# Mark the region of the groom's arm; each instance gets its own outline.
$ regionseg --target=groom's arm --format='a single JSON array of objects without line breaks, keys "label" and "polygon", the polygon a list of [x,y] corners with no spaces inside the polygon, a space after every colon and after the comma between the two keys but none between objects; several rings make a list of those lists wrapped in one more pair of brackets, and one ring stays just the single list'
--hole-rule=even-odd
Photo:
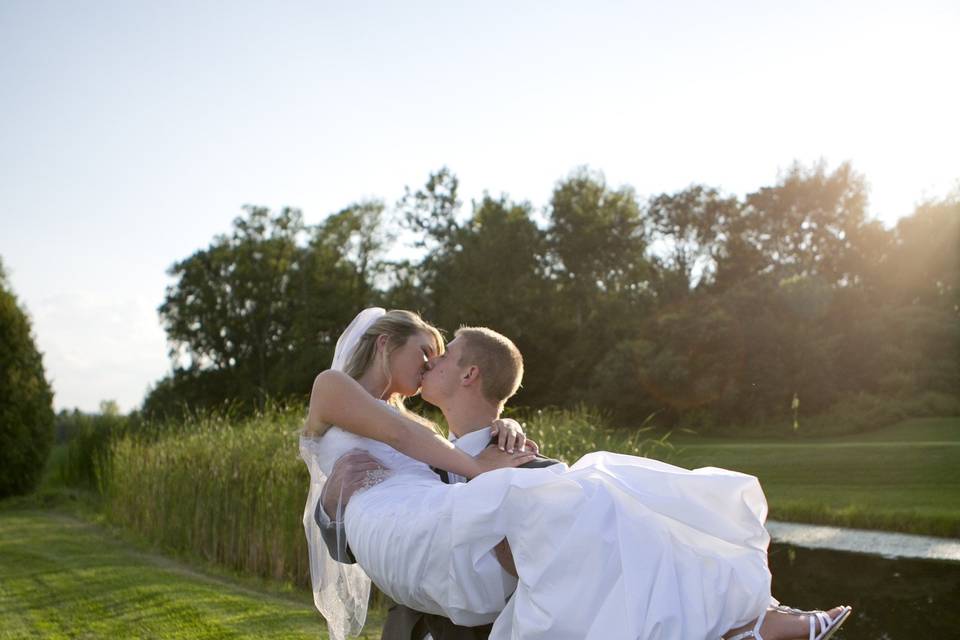
[{"label": "groom's arm", "polygon": [[375,470],[384,471],[381,462],[361,449],[344,454],[334,465],[315,509],[314,518],[318,525],[323,540],[332,558],[340,563],[351,564],[357,562],[347,542],[344,524],[341,518],[333,518],[338,511],[343,512],[353,494],[361,488],[369,486],[371,482],[382,480],[382,475],[371,477],[370,472]]},{"label": "groom's arm", "polygon": [[346,540],[345,530],[342,521],[332,521],[327,515],[322,507],[322,501],[318,501],[317,507],[314,516],[320,530],[322,539],[333,559],[344,564],[355,564],[356,560]]}]

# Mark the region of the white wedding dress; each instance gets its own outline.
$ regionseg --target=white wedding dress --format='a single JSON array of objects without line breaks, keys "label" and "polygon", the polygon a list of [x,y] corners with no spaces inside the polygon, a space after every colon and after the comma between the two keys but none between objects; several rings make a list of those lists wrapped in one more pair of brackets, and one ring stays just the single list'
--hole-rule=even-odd
[{"label": "white wedding dress", "polygon": [[[350,449],[366,449],[392,471],[384,482],[353,495],[343,515],[347,539],[360,567],[390,598],[417,610],[445,615],[458,624],[476,625],[495,621],[489,638],[551,639],[716,639],[729,630],[753,620],[771,604],[771,578],[767,564],[766,501],[756,477],[716,468],[688,470],[648,459],[603,452],[588,454],[569,467],[561,464],[540,469],[505,469],[483,474],[468,483],[445,485],[429,467],[383,444],[332,427],[320,438],[301,437],[301,454],[310,469],[312,484],[304,515],[309,539],[320,484],[340,456]],[[490,550],[504,537],[508,538],[520,579],[509,578],[496,562]],[[351,591],[340,584],[341,598],[366,598],[361,588]],[[338,614],[317,595],[317,605],[328,619]]]}]

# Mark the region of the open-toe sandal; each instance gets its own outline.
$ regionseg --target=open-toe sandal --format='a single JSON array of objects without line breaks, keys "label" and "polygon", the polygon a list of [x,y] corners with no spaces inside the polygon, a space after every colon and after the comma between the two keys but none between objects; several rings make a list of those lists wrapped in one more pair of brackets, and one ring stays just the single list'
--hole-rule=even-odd
[{"label": "open-toe sandal", "polygon": [[765,611],[759,616],[753,628],[730,637],[726,640],[745,640],[749,639],[764,640],[760,633],[760,629],[765,619],[767,612],[771,610],[794,615],[804,615],[808,617],[809,623],[809,633],[808,640],[827,640],[832,637],[837,630],[850,615],[852,611],[851,607],[847,606],[842,607],[840,613],[834,618],[830,618],[828,613],[821,611],[806,611],[780,605],[776,605]]},{"label": "open-toe sandal", "polygon": [[[801,610],[781,605],[777,605],[772,608],[780,612],[798,615],[807,615],[810,627],[808,640],[827,640],[832,637],[837,630],[846,620],[852,614],[852,608],[848,606],[843,606],[835,618],[831,619],[828,613],[816,610],[812,611]],[[819,634],[817,631],[817,623],[819,623]]]}]

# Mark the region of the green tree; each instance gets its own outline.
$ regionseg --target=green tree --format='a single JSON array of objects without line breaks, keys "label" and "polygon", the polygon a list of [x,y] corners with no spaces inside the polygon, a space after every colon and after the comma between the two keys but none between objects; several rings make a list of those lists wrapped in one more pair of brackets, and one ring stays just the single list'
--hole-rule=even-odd
[{"label": "green tree", "polygon": [[740,213],[740,202],[734,197],[722,197],[718,190],[700,185],[694,185],[686,189],[673,194],[662,194],[651,199],[646,206],[646,217],[651,246],[660,246],[667,268],[676,272],[687,288],[692,288],[700,282],[710,282],[715,274],[716,264],[725,241],[729,237],[730,228]]},{"label": "green tree", "polygon": [[309,229],[310,240],[299,258],[292,329],[286,354],[279,360],[272,375],[279,389],[288,395],[302,396],[308,394],[314,377],[330,365],[338,336],[358,311],[368,305],[379,302],[380,294],[375,285],[391,268],[383,258],[393,237],[383,226],[383,204],[377,200],[354,203]]},{"label": "green tree", "polygon": [[953,193],[942,199],[930,200],[919,205],[913,214],[901,219],[897,224],[884,275],[889,284],[890,294],[896,302],[910,304],[924,304],[951,311],[960,317],[960,186]]},{"label": "green tree", "polygon": [[298,238],[304,230],[300,211],[287,208],[274,217],[266,208],[247,206],[246,217],[236,217],[232,234],[217,237],[209,247],[173,265],[168,273],[178,281],[167,289],[166,299],[159,310],[175,360],[189,359],[188,368],[235,372],[240,394],[254,391],[260,402],[273,390],[270,375],[271,369],[288,348],[295,296],[296,265],[299,257]]},{"label": "green tree", "polygon": [[448,167],[443,167],[438,171],[430,174],[424,188],[413,191],[408,187],[397,206],[403,226],[414,235],[414,246],[432,251],[438,247],[450,247],[459,229],[457,217],[462,203],[458,197],[459,179]]},{"label": "green tree", "polygon": [[819,276],[831,284],[850,284],[860,275],[851,270],[856,263],[852,240],[867,223],[866,214],[867,193],[864,179],[845,162],[832,172],[828,172],[823,162],[809,169],[795,163],[775,186],[763,188],[747,196],[742,220],[732,226],[764,256],[763,271],[774,270],[785,276],[796,275]]},{"label": "green tree", "polygon": [[[960,387],[960,235],[960,188],[943,198],[929,200],[918,205],[912,215],[902,218],[892,232],[883,236],[871,250],[880,256],[871,261],[871,269],[864,293],[855,311],[847,311],[848,316],[858,315],[863,329],[847,332],[848,341],[862,346],[844,362],[848,372],[855,370],[855,359],[859,357],[864,374],[844,376],[859,383],[848,391],[865,390],[888,397],[908,397],[927,391],[941,392],[956,397],[956,389]],[[871,336],[871,353],[867,354],[863,334],[866,329]],[[853,326],[849,319],[844,326]]]},{"label": "green tree", "polygon": [[53,395],[49,384],[45,377],[41,354],[36,348],[28,316],[21,308],[7,281],[6,275],[0,260],[0,497],[27,493],[35,487],[52,445],[54,416],[52,405]]},{"label": "green tree", "polygon": [[[343,284],[349,294],[354,297],[365,298],[370,296],[375,282],[385,268],[383,256],[387,247],[396,239],[395,233],[384,227],[384,203],[375,199],[353,204],[330,216],[315,228],[310,246],[311,252],[317,255],[320,264],[337,266],[342,270],[335,277],[342,278],[352,272],[353,278]],[[332,272],[323,277],[334,277]]]},{"label": "green tree", "polygon": [[647,254],[647,241],[642,213],[635,193],[631,187],[610,188],[601,174],[579,169],[555,186],[548,211],[548,273],[553,289],[549,315],[541,318],[538,329],[551,339],[556,356],[549,373],[550,402],[559,404],[588,399],[586,377],[600,358],[621,341],[635,335],[639,321],[648,311],[653,298],[652,284],[654,272]]},{"label": "green tree", "polygon": [[543,383],[549,380],[549,368],[555,355],[549,339],[552,333],[545,325],[543,311],[550,299],[550,284],[545,275],[544,263],[546,251],[545,233],[532,220],[532,207],[527,203],[515,203],[502,196],[496,199],[486,194],[479,203],[474,203],[474,214],[454,231],[454,242],[431,256],[431,269],[425,275],[425,285],[431,296],[431,319],[452,332],[463,324],[488,326],[509,336],[524,353],[527,375],[519,402],[530,402],[542,397]]},{"label": "green tree", "polygon": [[649,264],[645,255],[647,245],[642,213],[632,187],[609,188],[602,174],[591,172],[584,167],[556,185],[550,203],[548,236],[552,258],[552,274],[561,288],[569,293],[573,301],[575,320],[582,328],[590,320],[594,302],[601,298],[634,299],[645,291],[646,279],[649,275]]},{"label": "green tree", "polygon": [[444,269],[450,256],[458,250],[457,244],[462,231],[459,215],[462,204],[458,197],[459,179],[448,167],[443,167],[438,171],[430,174],[423,188],[414,191],[408,186],[396,207],[399,225],[411,237],[413,247],[421,252],[418,259],[401,261],[393,264],[391,270],[392,278],[387,296],[390,306],[418,311],[429,319],[435,319],[437,310],[435,306],[438,297],[433,287],[445,278]]},{"label": "green tree", "polygon": [[313,376],[329,366],[337,335],[359,309],[377,297],[372,284],[382,269],[381,254],[388,239],[382,234],[380,222],[383,206],[378,202],[360,202],[335,213],[313,228],[304,224],[299,210],[287,208],[275,215],[263,207],[245,207],[246,216],[235,219],[232,233],[216,237],[210,246],[173,265],[169,274],[176,279],[159,310],[171,347],[175,371],[154,386],[144,404],[145,414],[179,413],[185,408],[235,406],[241,410],[262,408],[267,397],[306,396]]},{"label": "green tree", "polygon": [[687,427],[712,428],[730,417],[723,413],[727,405],[745,400],[744,362],[747,354],[742,321],[729,297],[696,292],[661,305],[639,320],[635,332],[606,352],[588,377],[593,396],[599,404],[613,411],[624,425],[638,425],[651,413],[657,412],[657,424],[668,425],[679,423]]}]

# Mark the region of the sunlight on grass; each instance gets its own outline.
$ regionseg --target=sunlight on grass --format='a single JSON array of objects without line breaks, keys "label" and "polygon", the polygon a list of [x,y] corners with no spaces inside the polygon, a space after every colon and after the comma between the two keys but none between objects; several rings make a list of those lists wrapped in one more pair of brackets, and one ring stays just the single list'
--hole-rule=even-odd
[{"label": "sunlight on grass", "polygon": [[[220,577],[202,574],[162,557],[138,551],[93,526],[67,517],[29,511],[0,511],[0,638],[117,638],[142,637],[195,639],[200,638],[301,638],[314,640],[326,637],[323,621],[303,593],[290,598],[249,588]],[[380,621],[378,617],[368,623],[364,637],[378,638]]]}]

